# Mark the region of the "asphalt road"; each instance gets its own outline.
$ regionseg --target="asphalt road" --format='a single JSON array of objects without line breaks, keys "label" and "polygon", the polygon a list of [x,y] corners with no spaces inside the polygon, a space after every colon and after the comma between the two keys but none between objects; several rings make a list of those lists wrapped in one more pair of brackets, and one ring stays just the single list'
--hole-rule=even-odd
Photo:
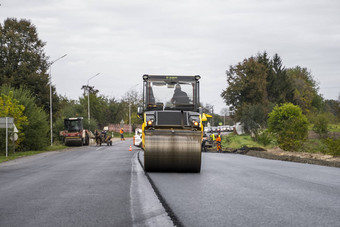
[{"label": "asphalt road", "polygon": [[[128,151],[131,140],[123,142],[115,142],[112,147],[81,147],[59,152],[49,152],[0,164],[0,226],[169,226],[173,225],[165,210],[157,198],[137,159],[137,148],[133,147],[133,151]],[[262,159],[237,154],[203,153],[201,174],[165,173],[150,173],[151,180],[179,223],[184,226],[340,226],[340,169],[321,166]]]},{"label": "asphalt road", "polygon": [[263,159],[235,154],[203,153],[201,174],[165,173],[148,173],[163,198],[183,226],[340,226],[340,169],[322,166]]},{"label": "asphalt road", "polygon": [[60,152],[49,152],[0,164],[0,226],[172,226],[172,222],[152,190],[151,186],[137,160],[135,148],[132,152],[128,150],[132,140],[123,142],[119,141],[114,143],[112,147],[105,146],[99,147],[92,146],[75,148]]}]

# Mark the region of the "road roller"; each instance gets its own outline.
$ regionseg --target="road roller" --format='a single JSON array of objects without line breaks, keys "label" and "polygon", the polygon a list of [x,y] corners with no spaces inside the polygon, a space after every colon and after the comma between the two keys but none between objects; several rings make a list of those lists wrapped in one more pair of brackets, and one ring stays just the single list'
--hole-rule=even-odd
[{"label": "road roller", "polygon": [[75,118],[65,118],[64,121],[64,131],[61,131],[60,134],[62,136],[66,146],[76,146],[89,145],[89,140],[90,136],[89,135],[89,131],[85,129],[83,129],[83,117],[77,117]]},{"label": "road roller", "polygon": [[203,134],[203,126],[201,120],[200,109],[199,83],[200,75],[193,76],[155,75],[143,75],[143,106],[138,107],[138,115],[143,118],[142,131],[142,144],[144,151],[144,169],[148,172],[192,172],[199,173],[201,169],[201,145]]}]

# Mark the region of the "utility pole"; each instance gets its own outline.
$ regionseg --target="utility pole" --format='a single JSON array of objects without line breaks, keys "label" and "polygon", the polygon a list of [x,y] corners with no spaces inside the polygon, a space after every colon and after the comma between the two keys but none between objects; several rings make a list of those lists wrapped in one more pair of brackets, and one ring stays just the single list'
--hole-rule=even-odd
[{"label": "utility pole", "polygon": [[90,126],[90,94],[91,92],[95,94],[99,91],[96,89],[94,89],[94,86],[84,85],[83,85],[81,89],[84,89],[84,98],[87,93],[88,101],[88,122]]},{"label": "utility pole", "polygon": [[92,86],[91,88],[89,85],[89,81],[100,74],[101,73],[97,73],[97,74],[93,76],[87,80],[87,85],[83,85],[82,88],[82,90],[83,88],[85,93],[85,88],[88,92],[88,123],[90,126],[90,90],[92,91],[96,91],[92,88],[95,88]]}]

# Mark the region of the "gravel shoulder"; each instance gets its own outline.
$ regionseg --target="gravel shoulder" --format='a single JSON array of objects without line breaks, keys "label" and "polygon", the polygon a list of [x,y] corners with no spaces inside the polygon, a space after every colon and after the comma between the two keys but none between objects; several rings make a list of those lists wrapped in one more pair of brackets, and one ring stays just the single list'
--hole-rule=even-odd
[{"label": "gravel shoulder", "polygon": [[[340,168],[340,157],[334,157],[334,156],[321,153],[296,152],[285,151],[278,147],[273,148],[268,150],[262,148],[254,147],[248,147],[246,146],[239,149],[229,149],[223,150],[223,153],[236,153],[256,157],[275,160],[289,161],[292,162],[304,163],[320,165],[332,167],[336,167]],[[216,149],[210,148],[207,152],[216,152]]]},{"label": "gravel shoulder", "polygon": [[279,148],[275,148],[268,150],[261,150],[249,148],[249,149],[250,150],[242,152],[246,155],[252,156],[269,159],[288,161],[295,162],[313,164],[321,165],[325,166],[336,167],[340,168],[340,157],[335,157],[331,155],[327,155],[320,153],[295,152],[291,152],[285,151]]}]

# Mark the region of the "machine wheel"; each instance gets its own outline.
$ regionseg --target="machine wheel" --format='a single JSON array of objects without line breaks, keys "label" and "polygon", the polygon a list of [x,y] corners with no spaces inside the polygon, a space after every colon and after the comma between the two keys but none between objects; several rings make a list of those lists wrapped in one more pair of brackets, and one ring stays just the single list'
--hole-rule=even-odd
[{"label": "machine wheel", "polygon": [[144,167],[145,171],[150,172],[186,172],[199,173],[201,169],[201,146],[200,133],[190,132],[176,132],[177,135],[171,134],[165,134],[161,135],[164,131],[162,132],[156,132],[151,135],[147,135],[145,138]]}]

